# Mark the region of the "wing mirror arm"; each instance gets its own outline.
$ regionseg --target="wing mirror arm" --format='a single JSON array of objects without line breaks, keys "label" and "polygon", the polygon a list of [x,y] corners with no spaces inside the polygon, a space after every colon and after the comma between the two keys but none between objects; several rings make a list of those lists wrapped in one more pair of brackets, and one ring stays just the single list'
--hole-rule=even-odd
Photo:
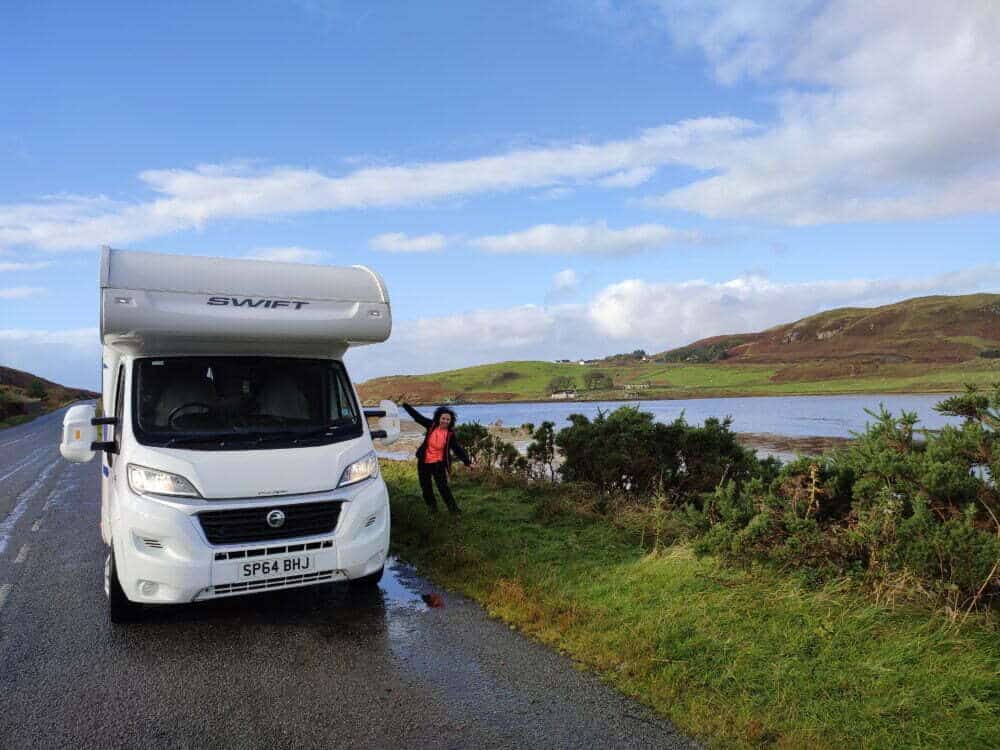
[{"label": "wing mirror arm", "polygon": [[117,426],[118,422],[117,417],[111,416],[109,417],[95,417],[90,420],[91,425],[95,426],[108,425]]},{"label": "wing mirror arm", "polygon": [[111,441],[93,441],[90,446],[90,450],[95,451],[103,451],[112,454],[118,454],[118,448],[115,442]]}]

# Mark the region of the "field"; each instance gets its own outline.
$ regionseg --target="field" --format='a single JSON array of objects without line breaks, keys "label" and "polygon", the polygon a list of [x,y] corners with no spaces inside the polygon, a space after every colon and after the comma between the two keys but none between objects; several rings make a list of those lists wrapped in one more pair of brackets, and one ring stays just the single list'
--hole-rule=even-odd
[{"label": "field", "polygon": [[[854,375],[849,365],[822,363],[784,366],[759,364],[722,363],[692,364],[638,363],[624,365],[585,365],[535,361],[504,362],[418,376],[400,376],[375,379],[359,385],[359,390],[366,401],[385,398],[416,403],[431,403],[447,400],[471,402],[532,401],[549,399],[548,384],[554,377],[567,376],[575,380],[577,399],[606,400],[636,398],[691,398],[702,397],[856,393],[953,392],[961,389],[965,383],[989,385],[1000,380],[1000,360],[979,358],[961,363],[884,363],[854,366]],[[585,390],[583,375],[593,369],[609,375],[616,386],[610,389]],[[626,386],[644,384],[646,388],[630,391]]]},{"label": "field", "polygon": [[436,582],[478,600],[494,616],[572,657],[576,662],[673,720],[681,729],[713,747],[941,747],[992,748],[1000,746],[1000,644],[995,617],[974,614],[963,625],[917,604],[879,604],[844,582],[814,588],[772,569],[725,567],[710,557],[698,558],[683,544],[651,553],[635,539],[604,521],[561,510],[545,488],[531,489],[461,471],[456,477],[456,495],[465,512],[459,519],[429,515],[421,503],[413,465],[382,462],[392,501],[394,551]]}]

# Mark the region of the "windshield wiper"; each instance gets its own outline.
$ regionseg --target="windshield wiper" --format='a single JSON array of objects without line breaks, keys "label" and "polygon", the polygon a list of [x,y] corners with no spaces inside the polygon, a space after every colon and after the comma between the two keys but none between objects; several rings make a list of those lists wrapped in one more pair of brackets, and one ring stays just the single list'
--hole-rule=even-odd
[{"label": "windshield wiper", "polygon": [[286,430],[270,431],[260,434],[258,442],[269,442],[273,440],[289,439],[293,444],[298,442],[303,439],[315,438],[335,435],[337,431],[352,426],[348,423],[344,424],[334,423],[315,428],[300,430]]},{"label": "windshield wiper", "polygon": [[184,435],[170,437],[164,444],[166,448],[176,445],[219,442],[221,444],[229,441],[246,442],[246,438],[255,436],[240,433],[208,433],[204,434]]}]

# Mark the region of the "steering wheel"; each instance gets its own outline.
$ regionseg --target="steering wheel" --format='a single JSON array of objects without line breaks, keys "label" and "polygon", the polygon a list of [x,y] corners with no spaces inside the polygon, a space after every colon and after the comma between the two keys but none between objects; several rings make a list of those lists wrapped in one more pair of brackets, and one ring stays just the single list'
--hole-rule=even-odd
[{"label": "steering wheel", "polygon": [[212,405],[202,402],[188,402],[177,407],[170,411],[167,417],[168,425],[172,428],[176,429],[175,420],[179,415],[179,412],[194,407],[199,407],[205,410],[206,413],[210,413],[215,409]]}]

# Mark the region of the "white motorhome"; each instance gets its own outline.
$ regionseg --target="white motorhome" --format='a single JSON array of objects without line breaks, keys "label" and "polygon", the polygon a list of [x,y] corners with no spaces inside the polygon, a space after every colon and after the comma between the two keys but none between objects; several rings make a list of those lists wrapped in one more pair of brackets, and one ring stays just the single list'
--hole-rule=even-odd
[{"label": "white motorhome", "polygon": [[[96,418],[93,405],[74,406],[65,415],[60,451],[67,460],[84,462],[101,453],[101,535],[110,549],[105,566],[105,586],[112,621],[130,620],[138,605],[173,604],[337,581],[363,587],[377,584],[388,552],[390,521],[387,489],[380,475],[372,437],[394,440],[399,434],[398,410],[387,400],[376,410],[364,411],[341,359],[348,347],[385,341],[392,330],[389,300],[382,278],[368,269],[142,253],[103,248],[100,269],[103,415]],[[373,432],[366,418],[380,419]]]}]

